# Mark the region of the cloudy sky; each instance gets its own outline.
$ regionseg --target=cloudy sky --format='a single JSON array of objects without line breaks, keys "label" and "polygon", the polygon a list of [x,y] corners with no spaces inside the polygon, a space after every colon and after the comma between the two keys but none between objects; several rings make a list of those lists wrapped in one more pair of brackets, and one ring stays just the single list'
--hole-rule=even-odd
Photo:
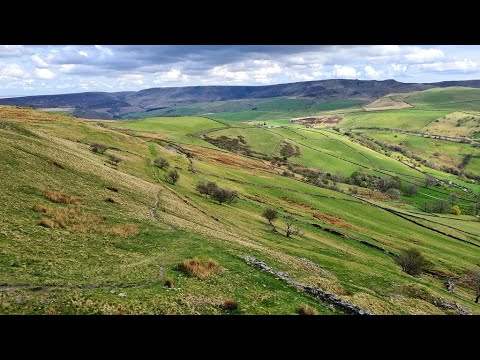
[{"label": "cloudy sky", "polygon": [[480,79],[480,46],[403,46],[391,45],[359,46],[308,46],[302,45],[276,46],[203,46],[199,45],[185,46],[122,46],[114,45],[26,46],[0,45],[0,96],[52,94],[92,91],[128,91],[156,87],[212,85],[260,85],[334,78],[361,79],[394,79],[404,82],[433,82],[449,80]]}]

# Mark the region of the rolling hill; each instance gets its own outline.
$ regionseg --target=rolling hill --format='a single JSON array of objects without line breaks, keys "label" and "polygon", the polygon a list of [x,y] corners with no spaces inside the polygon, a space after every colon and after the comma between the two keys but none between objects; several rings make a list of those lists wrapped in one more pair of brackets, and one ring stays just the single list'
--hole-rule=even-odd
[{"label": "rolling hill", "polygon": [[[402,83],[394,80],[374,81],[335,79],[262,86],[210,86],[154,88],[133,92],[118,92],[114,93],[92,92],[69,94],[20,97],[0,99],[0,104],[16,106],[24,106],[36,108],[73,108],[72,114],[79,117],[107,119],[114,119],[128,114],[163,109],[174,110],[176,106],[208,102],[248,99],[285,98],[300,98],[335,101],[348,99],[361,100],[374,100],[391,93],[403,93],[424,90],[436,87],[462,86],[467,87],[480,87],[480,80],[431,83],[430,84],[412,83]],[[199,115],[194,113],[185,115]]]},{"label": "rolling hill", "polygon": [[[424,185],[426,173],[436,171],[419,164],[414,166],[401,156],[366,142],[350,131],[280,122],[275,128],[249,122],[222,120],[199,116],[153,117],[135,120],[99,121],[17,107],[0,106],[0,173],[2,185],[0,215],[0,314],[293,314],[307,306],[317,314],[480,314],[480,305],[474,302],[474,291],[461,282],[464,275],[480,262],[480,224],[473,213],[480,184],[470,181],[468,192],[454,185],[467,183],[465,179],[437,170],[435,175],[444,181],[433,186]],[[428,262],[428,269],[415,277],[405,272],[396,260],[403,250],[411,248],[420,251]],[[431,120],[419,110],[394,110],[386,121],[423,127]],[[210,195],[199,193],[197,185],[209,181],[236,192],[235,201],[221,204]],[[463,212],[459,215],[422,210],[422,206],[453,197]],[[394,143],[409,141],[423,156],[432,156],[432,144],[386,135],[378,130],[371,137]],[[392,179],[403,183],[399,197],[389,196],[372,186]],[[279,102],[262,106],[265,112],[298,111],[298,102]],[[272,227],[262,215],[268,207],[279,213]],[[177,183],[169,181],[168,173],[174,169],[180,176]],[[407,195],[403,187],[418,186],[418,194]],[[155,165],[158,157],[169,162],[168,169]],[[127,101],[134,93],[125,93],[112,101]],[[286,237],[287,227],[300,231]],[[451,281],[457,284],[452,292],[445,286]],[[410,111],[411,118],[407,120],[399,111]],[[476,158],[465,166],[477,167]],[[377,120],[365,117],[361,124]],[[466,144],[461,151],[471,151]]]}]

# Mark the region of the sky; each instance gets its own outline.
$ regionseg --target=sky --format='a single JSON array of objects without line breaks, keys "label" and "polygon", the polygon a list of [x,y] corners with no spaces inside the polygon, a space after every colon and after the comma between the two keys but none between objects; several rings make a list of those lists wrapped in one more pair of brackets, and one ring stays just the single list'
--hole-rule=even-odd
[{"label": "sky", "polygon": [[315,45],[147,45],[56,45],[52,46],[0,45],[0,96],[23,95],[59,94],[92,91],[134,91],[155,87],[197,86],[208,85],[265,85],[292,82],[328,79],[349,79],[378,80],[393,79],[403,82],[434,82],[452,80],[480,79],[480,46],[400,45]]}]

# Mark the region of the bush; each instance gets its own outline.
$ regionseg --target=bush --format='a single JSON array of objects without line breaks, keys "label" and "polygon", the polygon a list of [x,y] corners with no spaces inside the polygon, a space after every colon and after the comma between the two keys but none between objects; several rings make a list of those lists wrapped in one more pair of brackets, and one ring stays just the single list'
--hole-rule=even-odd
[{"label": "bush", "polygon": [[194,258],[194,259],[185,260],[185,261],[178,265],[178,270],[179,270],[190,276],[195,277],[202,279],[206,278],[215,273],[220,272],[224,269],[215,261],[211,259],[205,262]]},{"label": "bush", "polygon": [[238,304],[236,300],[232,298],[229,298],[225,300],[223,304],[223,308],[228,311],[234,311],[238,309]]},{"label": "bush", "polygon": [[406,196],[412,197],[419,193],[419,189],[418,185],[414,184],[409,184],[404,188],[404,192]]},{"label": "bush", "polygon": [[438,199],[435,204],[434,207],[433,211],[437,213],[444,213],[449,212],[447,211],[451,209],[449,202],[443,199]]},{"label": "bush", "polygon": [[220,204],[225,203],[230,204],[234,202],[238,194],[234,191],[217,187],[213,192],[211,196],[212,199],[216,201]]},{"label": "bush", "polygon": [[109,155],[109,159],[112,164],[115,165],[116,165],[122,161],[122,159],[114,155]]},{"label": "bush", "polygon": [[90,145],[90,150],[95,153],[98,153],[103,154],[108,148],[106,145],[98,143],[94,143]]},{"label": "bush", "polygon": [[396,260],[398,264],[402,267],[402,270],[409,274],[414,276],[421,274],[429,263],[418,250],[414,249],[406,249],[408,250],[403,250]]},{"label": "bush", "polygon": [[455,205],[451,207],[451,212],[456,215],[461,215],[461,211],[458,205]]},{"label": "bush", "polygon": [[178,181],[180,176],[176,170],[170,170],[166,176],[166,180],[170,183],[174,185],[175,185],[177,181]]},{"label": "bush", "polygon": [[159,157],[154,160],[154,165],[162,169],[165,169],[169,167],[170,165],[168,161],[166,159]]},{"label": "bush", "polygon": [[394,188],[391,188],[387,190],[386,194],[391,198],[396,200],[399,199],[401,194],[399,190]]},{"label": "bush", "polygon": [[302,304],[298,307],[297,312],[300,315],[317,315],[317,310],[310,306],[305,304]]},{"label": "bush", "polygon": [[268,208],[263,212],[262,216],[268,220],[269,224],[273,226],[273,221],[277,218],[278,214],[279,213],[275,210],[270,208]]}]

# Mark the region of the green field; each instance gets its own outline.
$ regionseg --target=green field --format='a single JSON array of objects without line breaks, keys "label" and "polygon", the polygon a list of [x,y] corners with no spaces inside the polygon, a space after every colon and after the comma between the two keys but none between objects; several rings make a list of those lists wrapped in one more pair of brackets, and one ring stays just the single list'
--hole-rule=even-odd
[{"label": "green field", "polygon": [[419,130],[435,120],[448,113],[448,111],[442,111],[408,109],[404,110],[393,110],[369,112],[357,113],[351,113],[346,115],[339,124],[340,127],[349,128],[385,128],[411,130]]}]

